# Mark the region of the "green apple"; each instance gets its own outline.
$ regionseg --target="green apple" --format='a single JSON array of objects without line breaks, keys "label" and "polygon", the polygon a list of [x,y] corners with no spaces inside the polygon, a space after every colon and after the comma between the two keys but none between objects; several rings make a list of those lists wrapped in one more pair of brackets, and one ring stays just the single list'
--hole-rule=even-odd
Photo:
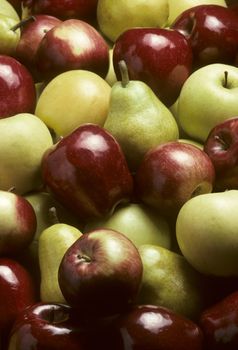
[{"label": "green apple", "polygon": [[203,143],[206,139],[211,129],[221,122],[227,119],[238,115],[238,67],[218,63],[214,63],[200,68],[192,73],[185,82],[181,90],[178,102],[178,107],[177,116],[179,125],[189,137]]},{"label": "green apple", "polygon": [[16,47],[20,39],[20,30],[19,28],[15,30],[14,31],[14,27],[18,24],[17,20],[13,18],[0,13],[0,44],[1,42],[0,49],[0,54],[2,54],[12,56],[15,54]]},{"label": "green apple", "polygon": [[92,230],[100,227],[112,229],[120,232],[127,236],[134,244],[137,248],[144,244],[152,244],[159,245],[166,248],[170,249],[171,245],[171,235],[169,226],[165,218],[160,215],[152,210],[141,204],[133,203],[117,207],[113,214],[110,217],[100,221],[94,222],[90,222],[85,226],[84,231]]},{"label": "green apple", "polygon": [[20,22],[20,18],[18,14],[12,5],[6,0],[1,0],[0,3],[0,14],[1,14],[5,15],[14,19],[18,22]]},{"label": "green apple", "polygon": [[238,276],[238,233],[238,190],[227,191],[200,195],[191,199],[184,204],[177,217],[176,228],[176,235],[178,243],[182,253],[187,260],[195,269],[204,274],[227,277],[230,276]]},{"label": "green apple", "polygon": [[133,2],[126,0],[99,0],[97,8],[97,19],[101,32],[110,40],[114,42],[121,33],[132,27],[165,27],[167,23],[169,12],[168,0],[134,0]]},{"label": "green apple", "polygon": [[173,252],[165,248],[154,245],[144,245],[139,248],[139,252],[141,256],[143,265],[143,275],[141,288],[138,296],[137,303],[142,304],[160,305],[171,309],[176,312],[189,318],[196,318],[200,313],[203,307],[203,292],[201,286],[201,281],[200,274],[195,270],[191,266],[182,255]]},{"label": "green apple", "polygon": [[35,114],[51,129],[59,136],[65,136],[84,123],[94,123],[101,126],[104,124],[108,111],[111,88],[109,84],[102,78],[98,75],[90,71],[82,70],[75,70],[62,73],[57,76],[47,84],[39,96],[35,111]]},{"label": "green apple", "polygon": [[167,25],[170,26],[177,17],[184,11],[192,7],[199,5],[213,4],[222,6],[227,7],[225,0],[177,0],[168,0],[169,8],[169,16]]},{"label": "green apple", "polygon": [[52,138],[49,130],[45,124],[38,118],[35,115],[27,113],[22,113],[6,118],[0,119],[0,157],[1,161],[0,170],[0,190],[8,190],[13,187],[16,194],[25,194],[30,191],[37,189],[42,185],[41,176],[41,162],[43,154],[48,148],[52,146]]},{"label": "green apple", "polygon": [[46,302],[57,302],[66,303],[58,283],[58,269],[62,259],[66,251],[82,234],[78,229],[73,226],[66,224],[57,223],[47,228],[40,234],[39,239],[39,261],[41,277],[40,290],[40,295],[41,301]]}]

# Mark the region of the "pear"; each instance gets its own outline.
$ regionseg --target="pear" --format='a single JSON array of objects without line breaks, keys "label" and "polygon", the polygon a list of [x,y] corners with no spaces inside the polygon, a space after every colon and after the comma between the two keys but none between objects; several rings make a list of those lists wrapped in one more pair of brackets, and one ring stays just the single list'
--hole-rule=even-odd
[{"label": "pear", "polygon": [[42,185],[41,178],[41,161],[44,153],[53,143],[49,129],[47,127],[39,118],[32,114],[26,113],[22,113],[6,118],[0,120],[0,190],[8,190],[13,187],[15,192],[15,193],[23,195],[32,190],[37,189]]},{"label": "pear", "polygon": [[115,83],[112,87],[109,105],[109,109],[104,126],[116,139],[119,143],[125,155],[131,170],[136,170],[145,153],[152,147],[169,141],[173,141],[177,140],[179,136],[179,132],[177,124],[170,110],[161,102],[148,85],[141,81],[130,81],[128,75],[127,67],[124,61],[120,61],[119,65],[121,73],[122,80]]},{"label": "pear", "polygon": [[144,244],[156,244],[166,248],[170,250],[171,244],[171,237],[170,228],[168,223],[165,218],[144,205],[136,203],[130,203],[124,205],[118,206],[110,217],[97,221],[88,223],[84,228],[84,231],[92,230],[100,227],[112,229],[120,232],[127,236],[134,244],[138,248]]},{"label": "pear", "polygon": [[49,227],[44,230],[40,235],[39,240],[39,261],[41,278],[40,287],[40,295],[41,301],[46,302],[55,302],[66,303],[58,283],[58,269],[61,261],[67,249],[82,235],[81,231],[74,226],[62,223],[55,223]]},{"label": "pear", "polygon": [[152,245],[142,245],[139,249],[143,264],[143,275],[141,287],[137,301],[140,304],[150,304],[163,306],[168,308],[191,319],[196,319],[200,313],[203,307],[203,291],[201,288],[201,279],[199,273],[193,269],[183,256],[160,246]]},{"label": "pear", "polygon": [[237,267],[238,263],[238,190],[231,190],[222,192],[215,192],[208,194],[203,194],[193,198],[186,202],[180,210],[177,217],[176,228],[176,234],[178,243],[182,253],[193,267],[203,274],[224,277],[238,276],[238,271]]}]

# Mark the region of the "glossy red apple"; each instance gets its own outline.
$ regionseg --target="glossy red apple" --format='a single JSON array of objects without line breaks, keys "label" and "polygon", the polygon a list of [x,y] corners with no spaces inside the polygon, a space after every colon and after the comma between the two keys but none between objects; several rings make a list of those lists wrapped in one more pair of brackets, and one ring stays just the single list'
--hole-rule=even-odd
[{"label": "glossy red apple", "polygon": [[238,116],[219,123],[210,132],[204,144],[204,150],[208,155],[213,163],[216,173],[216,177],[215,186],[218,190],[233,189],[238,189]]},{"label": "glossy red apple", "polygon": [[129,75],[131,80],[140,80],[148,84],[161,100],[164,103],[168,106],[172,105],[176,100],[179,95],[182,85],[190,74],[192,66],[192,51],[187,41],[183,35],[177,31],[159,28],[131,28],[120,35],[115,43],[113,51],[113,65],[118,79],[120,79],[120,74],[118,64],[120,60],[124,60],[127,64]]},{"label": "glossy red apple", "polygon": [[100,126],[88,123],[81,126],[61,140],[46,153],[42,161],[42,174],[44,183],[57,200],[84,222],[94,218],[104,217],[110,214],[118,203],[130,200],[133,190],[133,181],[126,162],[125,157],[118,143],[113,136]]},{"label": "glossy red apple", "polygon": [[59,285],[67,303],[84,311],[87,315],[106,316],[113,315],[121,312],[128,308],[136,299],[141,284],[143,268],[140,255],[134,244],[123,234],[111,229],[98,229],[83,234],[66,252],[60,264],[58,273]]},{"label": "glossy red apple", "polygon": [[210,5],[200,5],[190,8],[177,17],[171,27],[185,35],[192,48],[194,59],[194,67],[195,69],[211,63],[215,63],[234,64],[236,55],[238,50],[238,24],[237,15],[228,8],[221,6],[208,4]]},{"label": "glossy red apple", "polygon": [[205,350],[234,350],[238,348],[238,292],[235,291],[213,305],[203,311],[200,317],[199,324],[203,332],[205,341]]},{"label": "glossy red apple", "polygon": [[84,21],[76,19],[70,19],[64,21],[47,32],[40,44],[36,56],[36,67],[44,79],[48,80],[65,71],[76,69],[84,69],[92,71],[104,78],[108,72],[109,64],[109,47],[102,35],[91,25]]},{"label": "glossy red apple", "polygon": [[139,198],[146,204],[155,208],[167,216],[175,216],[184,203],[193,196],[212,191],[215,177],[215,171],[212,162],[206,153],[197,147],[191,144],[175,141],[162,144],[151,149],[144,156],[135,176],[136,190]]},{"label": "glossy red apple", "polygon": [[31,276],[25,268],[21,264],[16,261],[12,259],[4,258],[0,258],[0,333],[3,339],[2,340],[6,342],[9,332],[17,316],[26,308],[36,302],[35,291]]},{"label": "glossy red apple", "polygon": [[9,256],[14,256],[21,252],[29,246],[35,234],[37,225],[36,215],[34,210],[31,204],[22,196],[6,191],[0,191],[0,256],[8,255]]},{"label": "glossy red apple", "polygon": [[33,113],[35,108],[36,102],[36,91],[34,83],[32,76],[25,66],[20,63],[19,61],[12,57],[4,55],[0,55],[0,118],[8,117],[20,113]]},{"label": "glossy red apple", "polygon": [[55,17],[47,15],[36,15],[32,16],[32,20],[23,25],[21,32],[21,36],[17,46],[15,55],[18,60],[27,67],[32,74],[36,80],[40,80],[39,79],[35,65],[35,56],[40,43],[43,38],[47,32],[57,24],[61,23],[61,20]]}]

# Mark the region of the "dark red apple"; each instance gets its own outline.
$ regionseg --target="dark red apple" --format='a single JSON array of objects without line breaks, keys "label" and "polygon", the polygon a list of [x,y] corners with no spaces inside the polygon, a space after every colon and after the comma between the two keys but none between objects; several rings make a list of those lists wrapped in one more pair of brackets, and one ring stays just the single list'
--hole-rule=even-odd
[{"label": "dark red apple", "polygon": [[42,162],[42,174],[44,183],[57,200],[84,222],[94,218],[104,217],[110,214],[118,203],[130,200],[133,190],[133,181],[126,162],[125,157],[118,143],[113,136],[100,126],[88,123],[81,126],[61,140],[44,155]]},{"label": "dark red apple", "polygon": [[18,60],[27,67],[32,74],[35,80],[40,80],[39,79],[35,65],[35,56],[40,43],[43,38],[47,32],[57,24],[61,23],[61,20],[55,17],[47,15],[34,15],[32,20],[23,25],[21,32],[21,36],[17,46],[15,55]]},{"label": "dark red apple", "polygon": [[6,191],[0,191],[0,256],[8,255],[9,256],[14,256],[16,255],[29,246],[34,237],[36,230],[37,224],[36,215],[34,210],[31,204],[23,197],[14,193]]},{"label": "dark red apple", "polygon": [[118,79],[120,79],[120,75],[118,63],[122,60],[126,62],[128,69],[130,80],[140,80],[148,84],[157,95],[163,103],[170,107],[174,103],[179,95],[182,85],[191,73],[192,65],[192,51],[188,42],[182,34],[177,31],[159,28],[131,28],[120,35],[115,43],[113,51],[113,65]]},{"label": "dark red apple", "polygon": [[35,109],[36,103],[36,91],[34,83],[32,76],[25,66],[20,63],[19,61],[12,57],[4,55],[0,55],[0,118],[5,118],[20,113],[33,113]]},{"label": "dark red apple", "polygon": [[141,200],[148,205],[155,208],[167,216],[172,216],[177,215],[178,211],[186,201],[192,197],[203,193],[207,193],[212,191],[215,178],[215,171],[212,162],[206,153],[194,145],[177,141],[162,144],[151,149],[144,156],[135,176],[136,192]]},{"label": "dark red apple", "polygon": [[128,308],[128,306],[135,302],[141,284],[143,268],[140,255],[134,244],[124,235],[114,230],[106,229],[98,229],[83,234],[66,252],[59,267],[58,275],[59,285],[67,303],[76,308],[78,308],[88,315],[105,316],[113,315],[121,312]]},{"label": "dark red apple", "polygon": [[196,69],[202,66],[214,63],[221,63],[234,65],[236,56],[238,49],[238,24],[237,15],[228,8],[222,6],[209,4],[207,5],[200,5],[190,8],[177,17],[177,18],[171,26],[171,28],[179,31],[187,38],[192,48],[194,59],[194,68]]},{"label": "dark red apple", "polygon": [[204,144],[204,150],[210,158],[214,166],[216,173],[216,177],[215,186],[217,190],[234,189],[238,189],[238,116],[236,117],[227,119],[227,120],[216,125],[210,132]]},{"label": "dark red apple", "polygon": [[65,71],[76,69],[84,69],[92,71],[104,78],[108,72],[109,66],[109,47],[102,35],[91,25],[84,21],[76,19],[70,19],[64,21],[47,32],[40,44],[36,54],[36,66],[43,79],[48,80]]},{"label": "dark red apple", "polygon": [[205,350],[234,350],[238,348],[238,292],[235,291],[213,305],[203,311],[200,318],[199,323],[204,335],[205,343]]}]

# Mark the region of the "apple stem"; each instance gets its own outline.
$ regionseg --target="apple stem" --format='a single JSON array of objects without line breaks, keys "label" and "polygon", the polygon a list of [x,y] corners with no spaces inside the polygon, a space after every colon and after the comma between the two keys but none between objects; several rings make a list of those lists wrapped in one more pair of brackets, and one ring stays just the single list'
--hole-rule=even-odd
[{"label": "apple stem", "polygon": [[224,71],[224,87],[227,88],[228,86],[228,71]]},{"label": "apple stem", "polygon": [[55,207],[51,207],[49,210],[50,220],[51,218],[52,224],[55,224],[59,223],[59,219],[57,215],[57,211]]},{"label": "apple stem", "polygon": [[128,69],[125,61],[124,60],[120,60],[118,64],[119,66],[121,77],[121,83],[123,87],[126,87],[130,81],[129,78]]},{"label": "apple stem", "polygon": [[6,191],[8,192],[15,193],[16,189],[13,185],[12,187],[11,187]]},{"label": "apple stem", "polygon": [[37,19],[33,16],[31,16],[22,20],[11,28],[12,31],[16,31],[18,29],[22,27],[26,24],[31,21],[35,21]]}]

